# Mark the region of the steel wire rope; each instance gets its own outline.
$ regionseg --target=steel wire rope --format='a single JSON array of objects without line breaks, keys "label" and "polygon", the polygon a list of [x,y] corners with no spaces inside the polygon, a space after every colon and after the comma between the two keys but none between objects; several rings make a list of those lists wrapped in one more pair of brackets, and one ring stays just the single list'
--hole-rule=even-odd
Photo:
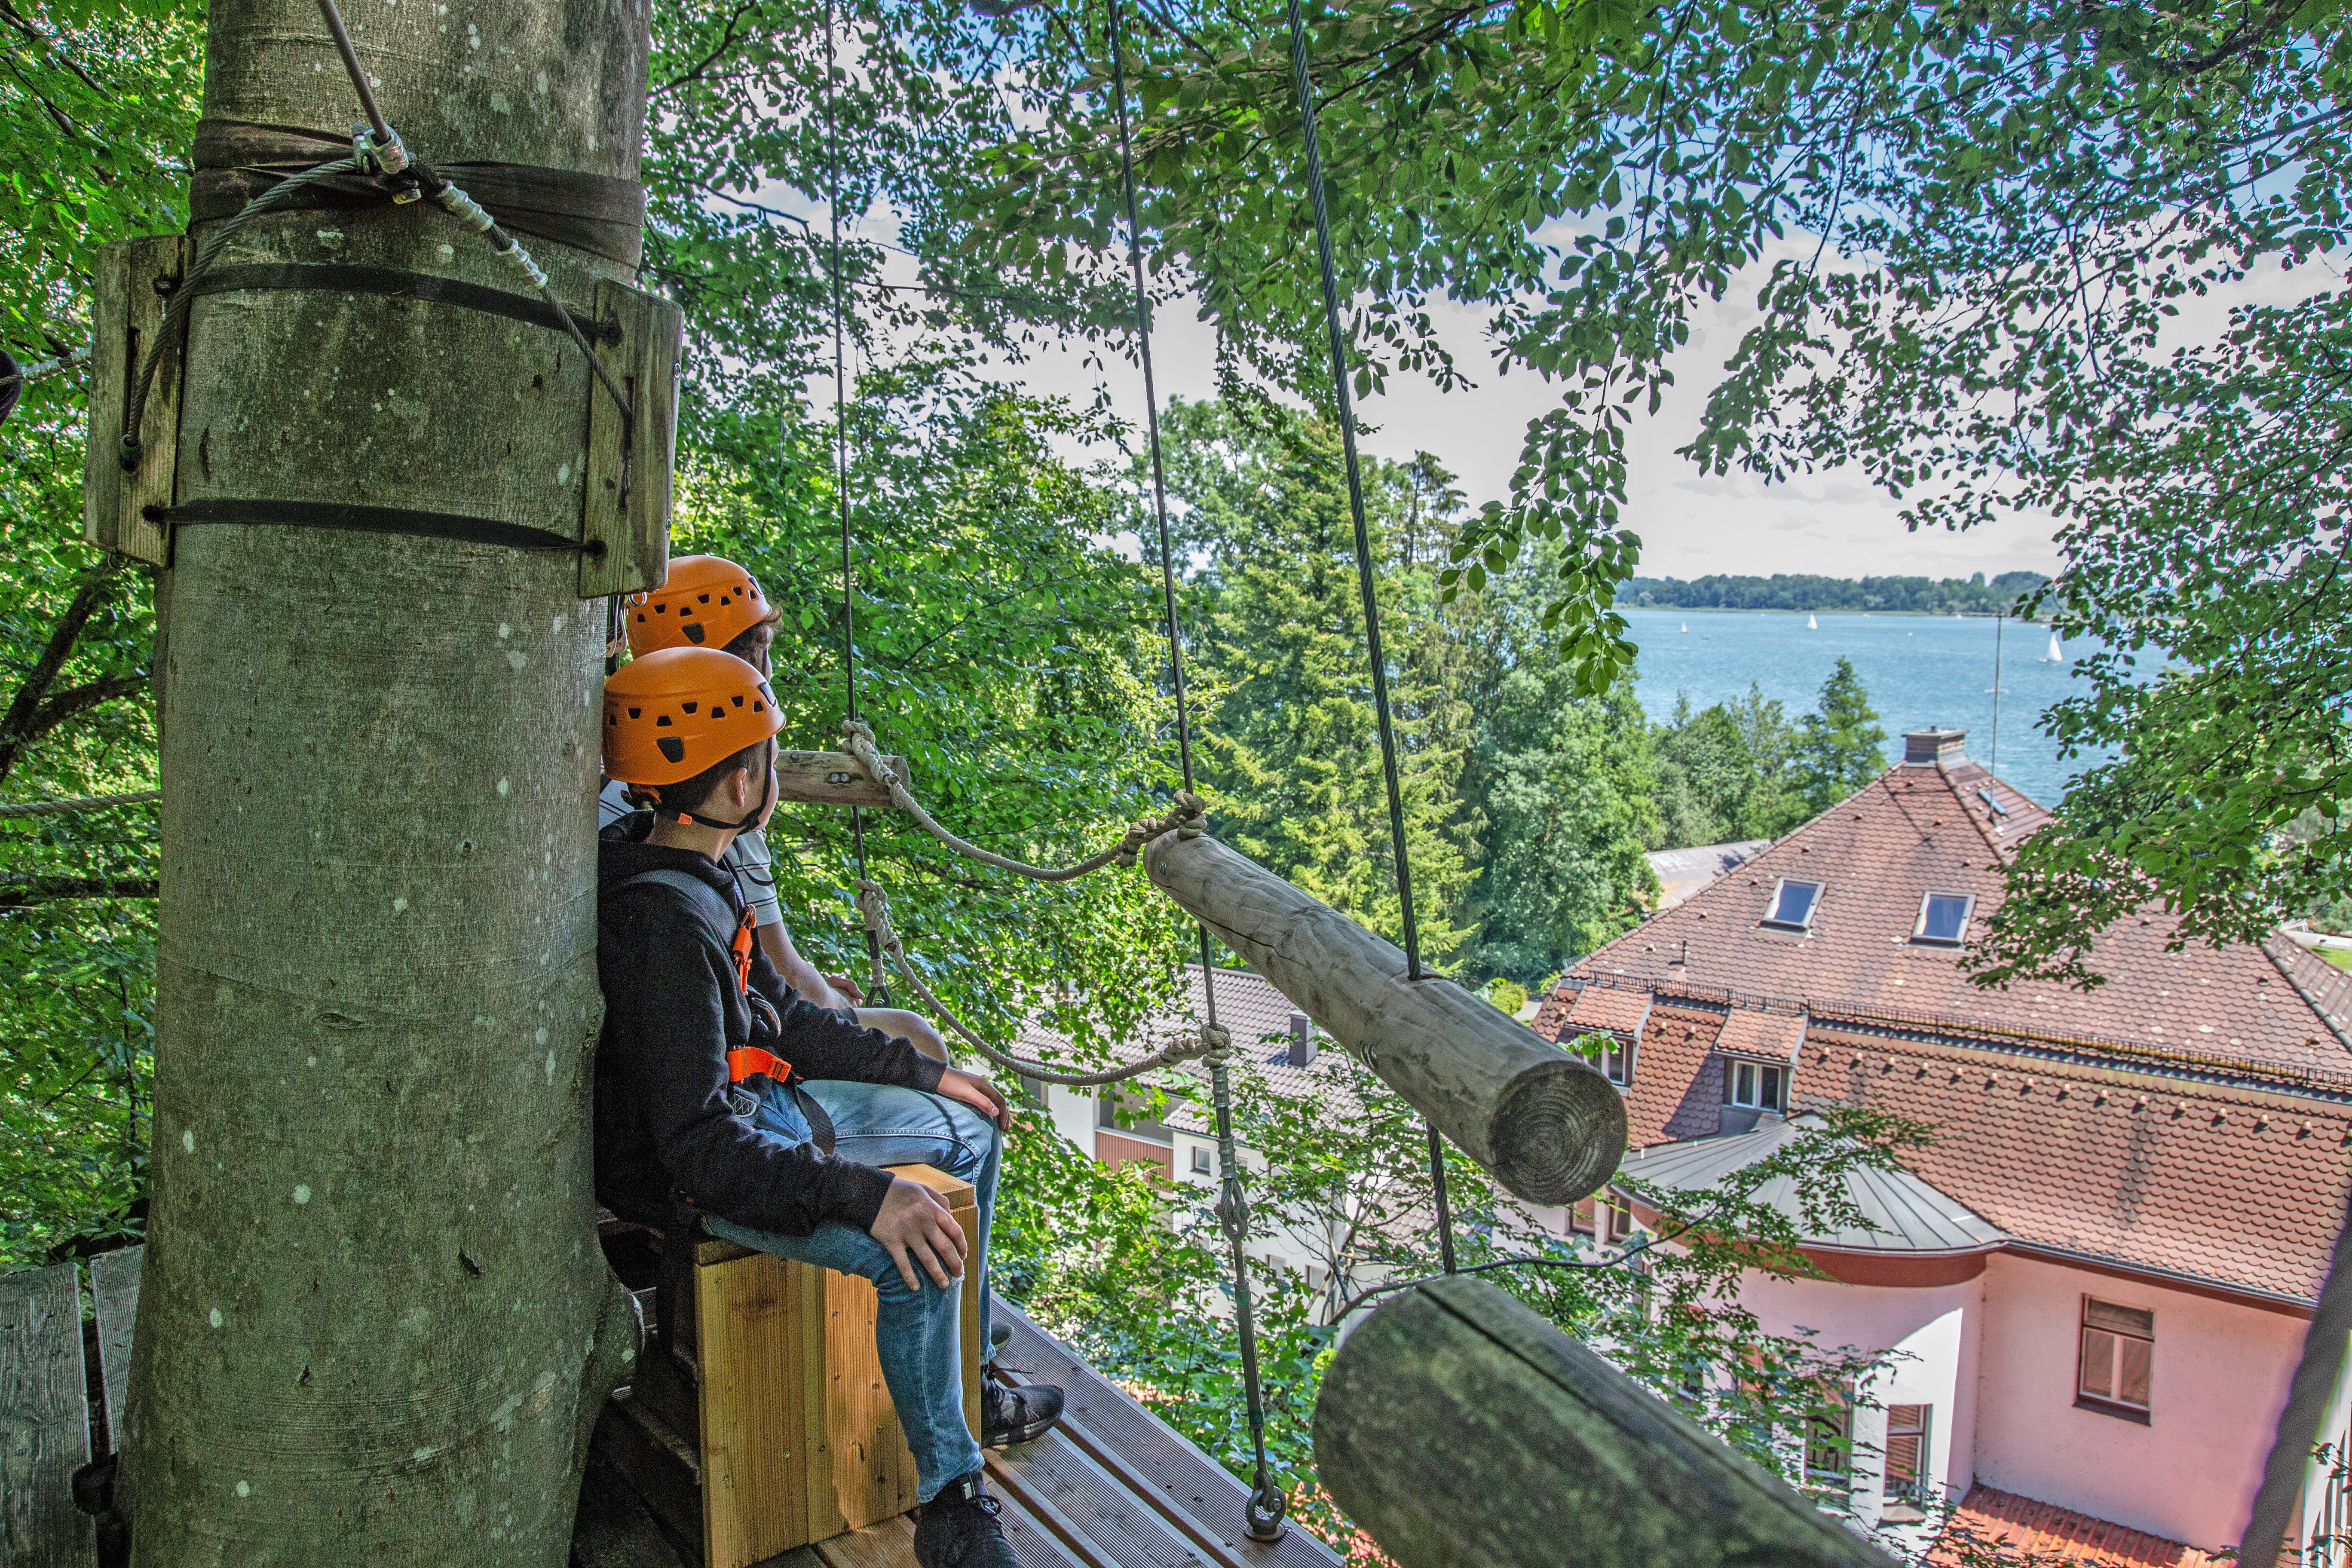
[{"label": "steel wire rope", "polygon": [[[1379,620],[1375,575],[1371,561],[1349,373],[1305,26],[1300,0],[1286,0],[1295,83],[1318,254],[1335,397],[1341,438],[1392,842],[1394,874],[1410,983],[1424,978],[1419,945],[1395,742]],[[1432,1187],[1444,1271],[1451,1275],[1456,1268],[1442,1136],[1424,1117],[1431,1164]]]},{"label": "steel wire rope", "polygon": [[[1128,229],[1138,357],[1144,384],[1146,423],[1181,768],[1186,797],[1197,798],[1171,539],[1168,517],[1162,439],[1158,415],[1147,286],[1124,70],[1125,38],[1119,0],[1108,0],[1107,36]],[[1235,1317],[1255,1467],[1253,1493],[1245,1508],[1247,1533],[1264,1542],[1281,1539],[1288,1499],[1274,1486],[1265,1441],[1265,1423],[1250,1284],[1245,1250],[1248,1208],[1234,1131],[1228,1062],[1231,1050],[1221,1046],[1207,1054],[1220,1163],[1220,1195],[1215,1210],[1229,1244],[1233,1267]],[[1216,1014],[1213,951],[1206,923],[1195,921],[1202,977],[1204,1030],[1223,1033]]]},{"label": "steel wire rope", "polygon": [[[845,354],[845,310],[841,256],[840,187],[841,146],[835,78],[836,64],[836,6],[827,0],[825,18],[824,103],[827,146],[826,171],[835,426],[833,447],[842,568],[845,728],[861,723],[856,688],[852,522],[848,487]],[[888,1003],[880,936],[869,919],[866,931],[869,959],[868,980],[877,1005]],[[861,806],[852,803],[850,816],[855,861],[860,888],[870,885]],[[889,778],[887,768],[878,777]]]}]

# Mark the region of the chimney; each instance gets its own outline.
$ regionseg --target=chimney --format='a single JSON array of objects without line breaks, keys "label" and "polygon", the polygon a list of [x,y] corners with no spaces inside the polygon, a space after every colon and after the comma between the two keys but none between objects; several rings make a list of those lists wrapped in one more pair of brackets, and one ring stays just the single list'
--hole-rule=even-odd
[{"label": "chimney", "polygon": [[1954,767],[1966,761],[1963,746],[1966,730],[1932,728],[1905,732],[1904,766]]},{"label": "chimney", "polygon": [[1286,1064],[1294,1068],[1305,1068],[1312,1065],[1316,1058],[1317,1048],[1310,1020],[1303,1013],[1292,1012],[1289,1016],[1289,1041]]}]

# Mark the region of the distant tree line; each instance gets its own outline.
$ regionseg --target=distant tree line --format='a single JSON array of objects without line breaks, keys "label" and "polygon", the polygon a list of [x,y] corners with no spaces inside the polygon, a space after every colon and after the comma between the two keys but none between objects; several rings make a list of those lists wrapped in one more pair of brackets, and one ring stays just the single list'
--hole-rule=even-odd
[{"label": "distant tree line", "polygon": [[1626,583],[1615,600],[1620,607],[1802,611],[1851,611],[1988,615],[2015,612],[2021,598],[2043,587],[2051,579],[2035,572],[2004,573],[1989,580],[1980,571],[1968,579],[1887,576],[1846,579],[1811,574],[1776,574],[1769,577],[1712,574],[1689,581],[1636,576]]}]

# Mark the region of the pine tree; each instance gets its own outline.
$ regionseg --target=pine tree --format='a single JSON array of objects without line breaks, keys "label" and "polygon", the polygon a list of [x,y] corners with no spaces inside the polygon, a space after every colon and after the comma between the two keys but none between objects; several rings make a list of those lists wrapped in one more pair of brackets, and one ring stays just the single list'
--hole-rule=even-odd
[{"label": "pine tree", "polygon": [[1816,816],[1864,785],[1886,767],[1885,748],[1887,737],[1850,661],[1841,657],[1822,689],[1816,711],[1803,716],[1797,748],[1797,770],[1805,805]]}]

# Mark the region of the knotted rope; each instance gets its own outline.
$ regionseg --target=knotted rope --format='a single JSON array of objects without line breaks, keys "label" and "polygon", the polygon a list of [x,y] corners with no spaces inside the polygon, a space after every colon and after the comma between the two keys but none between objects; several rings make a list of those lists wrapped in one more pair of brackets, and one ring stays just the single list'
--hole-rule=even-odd
[{"label": "knotted rope", "polygon": [[1068,1073],[1001,1051],[962,1023],[932,992],[908,961],[889,918],[886,895],[871,879],[860,881],[856,902],[878,950],[887,954],[912,990],[924,1001],[932,1016],[944,1021],[957,1035],[992,1063],[1031,1079],[1073,1088],[1087,1088],[1126,1080],[1156,1069],[1203,1058],[1219,1066],[1230,1057],[1230,1033],[1220,1026],[1207,1025],[1195,1033],[1181,1036],[1140,1061],[1091,1073]]},{"label": "knotted rope", "polygon": [[1142,847],[1168,832],[1198,835],[1206,803],[1189,791],[1178,791],[1172,809],[1161,816],[1143,818],[1131,825],[1118,844],[1072,866],[1059,868],[1034,866],[992,853],[956,836],[931,817],[889,766],[869,725],[853,718],[843,722],[848,752],[875,781],[887,786],[893,804],[950,849],[968,858],[1041,882],[1069,882],[1114,863],[1131,867]]}]

